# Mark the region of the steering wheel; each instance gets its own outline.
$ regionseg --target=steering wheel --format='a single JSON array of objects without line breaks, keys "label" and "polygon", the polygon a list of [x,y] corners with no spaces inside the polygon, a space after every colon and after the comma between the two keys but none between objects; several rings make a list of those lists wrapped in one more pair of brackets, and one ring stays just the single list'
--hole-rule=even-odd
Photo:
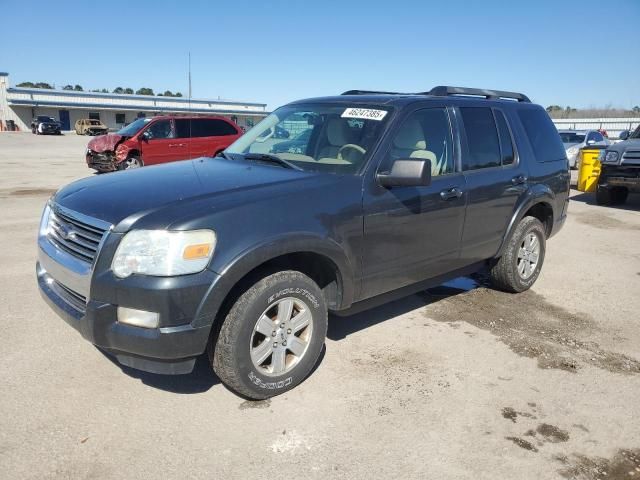
[{"label": "steering wheel", "polygon": [[352,149],[358,152],[363,155],[366,153],[366,150],[362,147],[358,145],[354,144],[344,144],[339,150],[337,156],[338,159],[343,159],[342,152],[346,149]]}]

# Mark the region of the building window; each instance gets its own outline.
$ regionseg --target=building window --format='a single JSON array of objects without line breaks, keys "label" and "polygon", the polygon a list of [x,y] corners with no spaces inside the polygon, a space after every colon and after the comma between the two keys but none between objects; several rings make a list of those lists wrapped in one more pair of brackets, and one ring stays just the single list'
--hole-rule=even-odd
[{"label": "building window", "polygon": [[124,113],[116,113],[115,116],[115,120],[116,124],[125,124],[126,121]]},{"label": "building window", "polygon": [[89,112],[89,119],[94,120],[100,120],[100,116],[99,112]]},{"label": "building window", "polygon": [[144,112],[138,112],[137,117],[138,118],[144,118],[146,117],[146,113]]}]

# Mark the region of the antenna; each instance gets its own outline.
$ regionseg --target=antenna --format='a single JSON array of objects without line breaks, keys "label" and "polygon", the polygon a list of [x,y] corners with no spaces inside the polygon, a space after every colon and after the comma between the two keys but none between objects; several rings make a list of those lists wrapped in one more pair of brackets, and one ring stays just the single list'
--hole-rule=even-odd
[{"label": "antenna", "polygon": [[192,86],[191,75],[191,54],[189,50],[188,55],[188,109],[191,110]]}]

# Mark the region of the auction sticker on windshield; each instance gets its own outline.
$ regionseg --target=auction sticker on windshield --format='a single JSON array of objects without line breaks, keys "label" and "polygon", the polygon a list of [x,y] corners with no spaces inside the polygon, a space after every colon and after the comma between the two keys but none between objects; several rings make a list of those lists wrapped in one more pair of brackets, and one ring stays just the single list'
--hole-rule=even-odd
[{"label": "auction sticker on windshield", "polygon": [[388,112],[384,110],[371,109],[359,108],[347,108],[341,115],[342,118],[347,118],[364,119],[380,121],[384,119],[384,118]]}]

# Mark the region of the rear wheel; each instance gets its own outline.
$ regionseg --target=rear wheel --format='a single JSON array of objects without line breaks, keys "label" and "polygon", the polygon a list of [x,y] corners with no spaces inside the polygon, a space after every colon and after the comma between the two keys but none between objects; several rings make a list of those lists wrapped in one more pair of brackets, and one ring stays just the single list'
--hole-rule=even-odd
[{"label": "rear wheel", "polygon": [[522,292],[530,288],[538,278],[544,260],[546,248],[546,234],[543,224],[535,217],[526,216],[521,220],[507,244],[503,254],[491,270],[490,274],[492,282],[498,289],[514,293]]},{"label": "rear wheel", "polygon": [[301,383],[309,374],[316,364],[323,348],[327,326],[327,309],[323,295],[317,284],[307,276],[298,271],[282,271],[263,278],[243,293],[231,308],[223,323],[215,344],[210,349],[213,368],[222,382],[240,395],[253,399],[264,399],[286,392]]}]

